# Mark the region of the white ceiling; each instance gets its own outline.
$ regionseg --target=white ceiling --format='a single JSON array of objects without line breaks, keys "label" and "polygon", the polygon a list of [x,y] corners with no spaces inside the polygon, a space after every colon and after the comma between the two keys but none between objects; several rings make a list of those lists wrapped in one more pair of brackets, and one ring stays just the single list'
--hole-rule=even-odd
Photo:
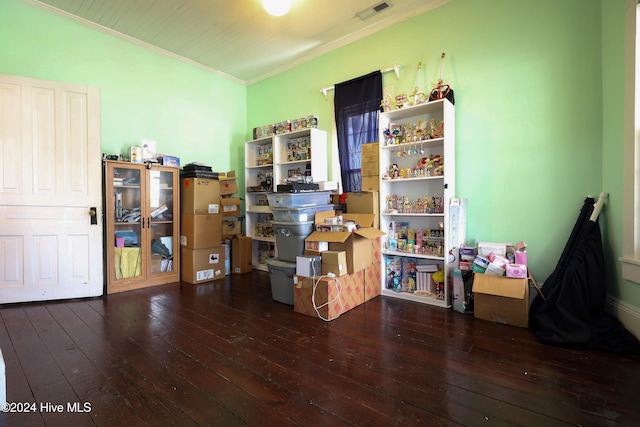
[{"label": "white ceiling", "polygon": [[384,2],[381,0],[293,0],[290,13],[282,17],[272,17],[263,10],[261,0],[25,0],[104,31],[182,59],[245,84],[251,84],[282,72],[311,59],[381,30],[391,25],[440,6],[454,0],[386,0],[391,6],[363,21],[355,14]]}]

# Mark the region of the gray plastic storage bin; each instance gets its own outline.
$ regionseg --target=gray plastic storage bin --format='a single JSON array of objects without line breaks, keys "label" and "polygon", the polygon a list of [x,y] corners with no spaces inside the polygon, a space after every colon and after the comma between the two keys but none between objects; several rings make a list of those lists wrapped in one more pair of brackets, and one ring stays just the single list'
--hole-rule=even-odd
[{"label": "gray plastic storage bin", "polygon": [[321,205],[329,204],[330,192],[302,192],[298,193],[273,193],[267,194],[269,207],[297,208]]},{"label": "gray plastic storage bin", "polygon": [[314,221],[298,222],[287,222],[271,221],[276,239],[276,246],[279,260],[295,263],[297,255],[303,255],[304,251],[304,241],[313,230]]},{"label": "gray plastic storage bin", "polygon": [[328,204],[326,205],[319,205],[311,207],[295,208],[273,207],[270,208],[273,215],[273,220],[287,222],[297,222],[314,221],[316,212],[322,212],[334,210],[334,204]]},{"label": "gray plastic storage bin", "polygon": [[285,262],[277,258],[268,258],[265,262],[269,269],[272,297],[275,301],[291,305],[294,305],[294,283],[293,279],[296,269],[296,263]]}]

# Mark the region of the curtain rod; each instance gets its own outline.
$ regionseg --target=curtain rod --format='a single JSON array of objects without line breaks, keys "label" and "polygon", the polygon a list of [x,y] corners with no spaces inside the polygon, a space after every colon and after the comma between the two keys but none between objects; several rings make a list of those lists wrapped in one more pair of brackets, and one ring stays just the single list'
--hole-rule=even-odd
[{"label": "curtain rod", "polygon": [[[383,73],[394,71],[395,74],[397,79],[399,79],[401,65],[396,64],[392,67],[390,67],[385,69],[381,69],[380,72]],[[328,91],[333,90],[336,88],[334,86],[330,86],[320,89],[320,92],[324,95],[325,99],[328,99],[328,94],[327,96]]]}]

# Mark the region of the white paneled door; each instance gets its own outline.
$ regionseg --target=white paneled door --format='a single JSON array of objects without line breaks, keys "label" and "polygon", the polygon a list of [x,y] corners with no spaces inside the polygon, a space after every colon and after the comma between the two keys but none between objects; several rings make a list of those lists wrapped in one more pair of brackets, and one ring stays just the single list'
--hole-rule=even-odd
[{"label": "white paneled door", "polygon": [[4,303],[51,300],[103,295],[102,193],[101,184],[100,101],[98,88],[0,74],[0,304]]}]

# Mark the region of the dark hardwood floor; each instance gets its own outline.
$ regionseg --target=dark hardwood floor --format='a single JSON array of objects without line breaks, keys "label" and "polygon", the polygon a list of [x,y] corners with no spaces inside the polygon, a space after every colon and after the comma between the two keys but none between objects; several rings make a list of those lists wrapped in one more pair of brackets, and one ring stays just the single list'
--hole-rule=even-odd
[{"label": "dark hardwood floor", "polygon": [[331,426],[354,425],[380,426],[451,425],[478,426],[640,426],[640,357],[593,351],[582,351],[539,344],[528,329],[491,323],[449,310],[383,297],[375,298],[329,323],[293,312],[293,307],[272,301],[268,274],[256,271],[203,285],[173,284],[82,300],[0,306],[0,346],[6,363],[7,401],[16,403],[12,409],[30,409],[30,413],[0,413],[0,426],[162,426],[166,425],[257,426]]}]

